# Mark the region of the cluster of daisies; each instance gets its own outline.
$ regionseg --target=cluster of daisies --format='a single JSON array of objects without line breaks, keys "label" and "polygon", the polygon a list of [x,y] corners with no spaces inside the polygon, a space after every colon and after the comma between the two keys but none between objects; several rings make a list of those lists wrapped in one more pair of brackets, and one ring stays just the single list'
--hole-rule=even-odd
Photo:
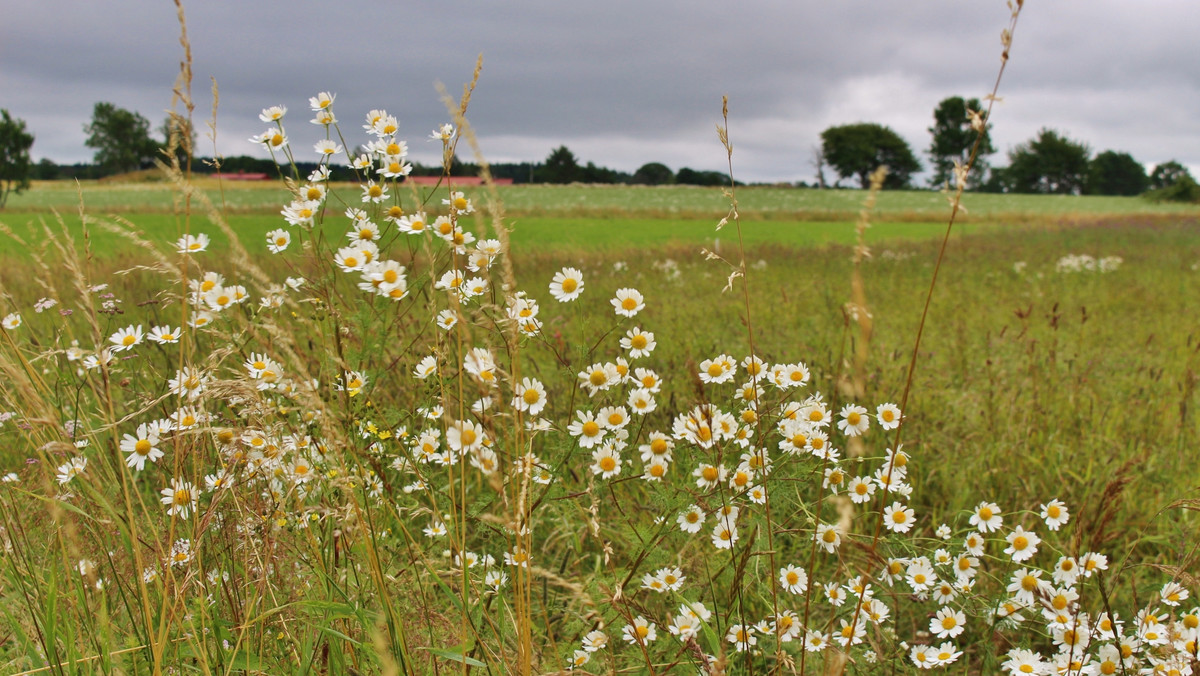
[{"label": "cluster of daisies", "polygon": [[[604,307],[614,325],[608,357],[574,367],[562,384],[506,373],[504,354],[449,338],[460,324],[482,316],[487,326],[513,326],[527,340],[544,340],[542,307],[529,291],[492,287],[489,272],[503,251],[499,240],[478,238],[459,224],[475,207],[463,192],[448,192],[443,216],[401,209],[396,183],[412,170],[396,117],[374,109],[363,127],[372,138],[349,163],[364,176],[354,204],[341,210],[348,226],[345,243],[331,248],[321,263],[369,295],[413,303],[417,294],[432,299],[433,346],[405,354],[413,388],[428,400],[401,424],[354,420],[364,448],[384,475],[337,466],[319,432],[320,409],[300,403],[369,392],[374,383],[365,371],[345,370],[325,385],[289,372],[275,354],[252,351],[234,368],[184,366],[164,383],[176,409],[163,419],[122,422],[118,450],[134,481],[152,484],[167,519],[197,519],[229,490],[259,494],[268,522],[301,529],[320,518],[323,490],[341,472],[374,499],[405,503],[400,514],[423,519],[415,529],[433,543],[449,541],[454,519],[435,507],[453,467],[470,467],[486,488],[520,483],[546,492],[558,484],[577,496],[599,484],[608,492],[654,490],[687,507],[655,522],[669,538],[700,548],[705,555],[732,561],[744,553],[743,534],[763,527],[772,491],[798,492],[782,478],[813,477],[803,485],[839,505],[839,519],[786,528],[775,540],[776,551],[812,552],[815,570],[795,560],[745,574],[759,577],[756,596],[773,599],[770,611],[751,618],[711,609],[711,583],[681,561],[642,573],[640,587],[622,592],[636,603],[614,603],[609,619],[586,631],[566,662],[581,669],[598,653],[623,648],[641,656],[669,641],[688,650],[702,665],[715,659],[707,652],[765,653],[775,649],[819,653],[831,647],[879,660],[866,636],[894,636],[895,617],[903,611],[926,615],[928,640],[900,646],[892,656],[923,670],[958,663],[971,641],[985,640],[990,630],[1027,628],[1033,639],[1008,652],[1003,668],[1015,674],[1191,674],[1200,637],[1200,609],[1182,610],[1191,594],[1179,582],[1169,581],[1134,618],[1083,609],[1084,583],[1108,567],[1102,553],[1068,554],[1043,541],[1039,527],[1054,533],[1071,520],[1067,505],[1055,499],[1039,506],[1037,528],[1029,512],[1007,513],[993,502],[980,502],[957,531],[948,525],[920,527],[917,511],[909,506],[911,458],[902,448],[886,449],[871,469],[865,458],[845,458],[842,450],[877,429],[884,434],[902,425],[903,413],[894,403],[836,405],[808,389],[811,373],[803,362],[769,363],[756,355],[717,354],[698,363],[692,376],[705,391],[704,402],[672,415],[664,411],[662,378],[650,363],[659,343],[642,322],[648,301],[637,288],[618,288]],[[331,159],[345,150],[331,139],[337,124],[331,93],[310,98],[315,123],[328,133],[314,148],[322,160],[280,213],[286,225],[266,234],[272,253],[287,252],[296,233],[325,222]],[[540,533],[528,523],[517,523],[503,552],[446,550],[446,559],[485,595],[502,593],[513,570],[534,567]],[[81,376],[94,369],[120,370],[146,348],[180,343],[183,327],[129,324],[90,351],[72,345],[66,359],[82,361]],[[186,326],[204,328],[251,298],[246,288],[209,271],[188,281]],[[895,551],[873,575],[848,575],[841,562],[855,522],[884,531],[880,553]],[[434,272],[416,276],[385,254],[387,246],[413,238],[439,243]],[[170,452],[198,440],[217,449],[218,465],[192,476],[169,474]],[[577,302],[586,291],[583,271],[564,266],[544,286],[553,305]],[[281,105],[259,115],[270,127],[252,140],[291,160]],[[151,582],[165,566],[187,568],[203,544],[180,538],[166,546],[162,566],[146,568],[142,578]],[[87,441],[79,441],[80,453],[56,468],[64,496],[88,475]],[[280,307],[306,284],[298,277],[268,288],[257,305],[261,312]],[[187,234],[174,244],[182,255],[205,252],[209,237]],[[449,149],[457,130],[444,124],[430,135]],[[21,330],[21,316],[13,312],[0,322],[6,332]],[[992,580],[1005,580],[1003,600],[987,594]],[[411,293],[426,278],[432,294]],[[469,383],[449,395],[445,382]],[[515,429],[522,444],[508,443]]]}]

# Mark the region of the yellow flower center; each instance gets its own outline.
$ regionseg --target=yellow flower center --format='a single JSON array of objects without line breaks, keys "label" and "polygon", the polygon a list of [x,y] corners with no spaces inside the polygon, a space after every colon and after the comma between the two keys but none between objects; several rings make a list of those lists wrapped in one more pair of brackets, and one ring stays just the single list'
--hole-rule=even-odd
[{"label": "yellow flower center", "polygon": [[658,464],[652,464],[650,467],[650,474],[652,477],[661,478],[665,475],[665,466]]},{"label": "yellow flower center", "polygon": [[471,445],[477,440],[477,436],[474,430],[470,428],[464,428],[461,433],[460,438],[463,445]]},{"label": "yellow flower center", "polygon": [[1021,551],[1027,548],[1029,544],[1029,542],[1027,538],[1023,536],[1017,536],[1012,543],[1014,550]]},{"label": "yellow flower center", "polygon": [[856,426],[860,424],[861,420],[861,416],[858,412],[852,411],[847,417],[848,424],[852,426]]},{"label": "yellow flower center", "polygon": [[540,398],[538,391],[532,388],[528,388],[523,392],[522,398],[526,404],[532,405],[537,403]]},{"label": "yellow flower center", "polygon": [[884,422],[892,422],[894,419],[894,412],[890,409],[886,409],[880,414]]},{"label": "yellow flower center", "polygon": [[1050,505],[1047,509],[1047,514],[1050,518],[1055,519],[1059,517],[1061,513],[1061,509],[1056,505]]},{"label": "yellow flower center", "polygon": [[904,523],[907,519],[907,514],[902,510],[898,510],[893,513],[893,518],[894,522],[900,524]]},{"label": "yellow flower center", "polygon": [[717,468],[713,466],[706,466],[702,471],[702,477],[704,480],[709,482],[716,481],[719,475]]},{"label": "yellow flower center", "polygon": [[1024,591],[1032,592],[1038,587],[1038,579],[1032,575],[1025,575],[1021,581],[1021,586]]},{"label": "yellow flower center", "polygon": [[630,311],[636,308],[638,304],[636,300],[631,297],[627,297],[622,300],[621,303],[622,308],[627,311]]},{"label": "yellow flower center", "polygon": [[634,336],[631,340],[631,346],[635,349],[639,350],[643,349],[647,346],[648,342],[645,336],[640,334]]},{"label": "yellow flower center", "polygon": [[456,210],[463,210],[467,208],[468,204],[468,200],[464,197],[456,197],[453,201],[453,205]]},{"label": "yellow flower center", "polygon": [[795,572],[789,571],[786,576],[787,581],[789,585],[794,585],[798,583],[799,579],[799,575]]},{"label": "yellow flower center", "polygon": [[990,508],[986,507],[981,507],[978,513],[979,519],[982,521],[988,521],[994,516],[993,512]]},{"label": "yellow flower center", "polygon": [[824,532],[822,536],[823,542],[831,544],[836,542],[838,536],[836,531],[831,529]]},{"label": "yellow flower center", "polygon": [[584,436],[593,437],[599,434],[600,430],[599,424],[593,421],[587,421],[582,426],[581,430]]},{"label": "yellow flower center", "polygon": [[151,442],[142,438],[136,442],[134,449],[137,454],[145,456],[150,453],[152,446]]},{"label": "yellow flower center", "polygon": [[592,386],[598,387],[604,384],[607,380],[607,375],[604,370],[597,369],[591,372],[589,376],[589,381]]},{"label": "yellow flower center", "polygon": [[661,455],[666,453],[668,449],[668,445],[666,439],[660,438],[656,438],[651,441],[650,448],[652,452],[657,455]]},{"label": "yellow flower center", "polygon": [[941,624],[942,628],[948,630],[953,629],[957,624],[956,619],[952,616],[947,616],[942,619]]}]

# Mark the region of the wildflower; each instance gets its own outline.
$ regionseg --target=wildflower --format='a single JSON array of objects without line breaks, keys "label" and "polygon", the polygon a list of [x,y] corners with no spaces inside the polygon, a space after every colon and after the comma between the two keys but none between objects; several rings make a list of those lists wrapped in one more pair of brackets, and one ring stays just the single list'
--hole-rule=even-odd
[{"label": "wildflower", "polygon": [[264,122],[278,122],[285,114],[288,109],[284,106],[273,106],[263,109],[259,116],[260,120]]},{"label": "wildflower", "polygon": [[1162,588],[1159,595],[1163,603],[1173,607],[1179,606],[1181,603],[1189,598],[1189,594],[1188,590],[1178,583],[1174,581],[1168,581]]},{"label": "wildflower", "polygon": [[527,551],[522,547],[515,544],[511,551],[505,551],[504,556],[505,564],[511,566],[515,566],[523,568],[528,568],[530,561],[530,557]]},{"label": "wildflower", "polygon": [[320,111],[328,108],[332,105],[336,95],[328,92],[320,92],[317,96],[309,98],[310,108],[314,111]]},{"label": "wildflower", "polygon": [[731,549],[733,544],[738,540],[738,534],[733,520],[727,517],[719,519],[711,537],[714,546],[718,549]]},{"label": "wildflower", "polygon": [[1007,588],[1008,592],[1013,594],[1017,603],[1028,606],[1034,603],[1036,594],[1044,594],[1049,592],[1052,588],[1049,582],[1041,579],[1042,571],[1035,569],[1027,569],[1023,568],[1013,573],[1010,583]]},{"label": "wildflower", "polygon": [[842,409],[839,414],[841,418],[838,423],[838,429],[844,434],[849,437],[859,436],[865,433],[869,426],[869,417],[866,415],[867,411],[864,407],[852,404],[847,404]]},{"label": "wildflower", "polygon": [[608,643],[608,636],[601,631],[597,630],[593,630],[586,634],[582,640],[582,646],[583,650],[590,653],[599,651],[607,647]]},{"label": "wildflower", "polygon": [[647,356],[653,351],[656,346],[655,338],[653,333],[642,331],[639,327],[635,327],[627,331],[625,336],[620,341],[620,345],[622,349],[629,351],[631,358],[639,358]]},{"label": "wildflower", "polygon": [[576,411],[577,420],[573,421],[568,427],[568,432],[571,436],[578,437],[580,448],[591,448],[595,446],[604,438],[606,430],[591,411]]},{"label": "wildflower", "polygon": [[568,665],[568,669],[574,669],[586,665],[590,658],[590,654],[583,650],[575,650],[573,654],[570,662]]},{"label": "wildflower", "polygon": [[185,519],[189,516],[191,510],[196,509],[198,502],[198,496],[195,486],[186,480],[172,479],[170,486],[160,491],[162,504],[168,506],[167,516],[178,516]]},{"label": "wildflower", "polygon": [[934,634],[939,638],[955,638],[965,630],[965,615],[960,611],[944,607],[937,611],[936,615],[930,621],[930,632]]},{"label": "wildflower", "polygon": [[281,129],[268,129],[260,135],[254,136],[249,139],[252,143],[261,144],[267,147],[270,151],[280,150],[288,144],[288,139]]},{"label": "wildflower", "polygon": [[926,645],[916,645],[911,648],[909,655],[910,659],[917,668],[922,669],[931,669],[940,665],[933,648]]},{"label": "wildflower", "polygon": [[691,505],[688,509],[678,515],[677,520],[680,527],[684,532],[691,533],[697,533],[702,526],[705,520],[705,513],[698,505]]},{"label": "wildflower", "polygon": [[436,358],[432,355],[427,355],[420,360],[414,369],[414,377],[424,380],[437,372],[437,363]]},{"label": "wildflower", "polygon": [[482,448],[484,444],[485,436],[482,426],[472,421],[456,421],[447,428],[446,435],[446,443],[451,450],[461,453],[476,451]]},{"label": "wildflower", "polygon": [[450,207],[456,212],[464,214],[469,214],[474,212],[474,208],[471,202],[462,191],[453,191],[447,199],[442,199],[442,204]]},{"label": "wildflower", "polygon": [[861,477],[854,477],[848,484],[847,492],[852,502],[858,504],[868,503],[876,488],[875,484],[867,478]]},{"label": "wildflower", "polygon": [[63,485],[69,482],[75,477],[83,473],[86,468],[88,460],[84,457],[80,456],[68,461],[57,468],[57,473],[56,477],[59,484]]},{"label": "wildflower", "polygon": [[631,644],[635,644],[644,646],[649,643],[653,642],[656,638],[656,626],[641,616],[637,616],[632,624],[628,624],[622,629],[623,640]]},{"label": "wildflower", "polygon": [[981,502],[976,508],[969,520],[970,525],[975,526],[981,533],[985,533],[997,531],[1002,525],[1003,521],[999,506],[994,503]]},{"label": "wildflower", "polygon": [[593,451],[593,459],[592,472],[596,475],[601,475],[605,480],[613,477],[620,473],[621,463],[621,459],[616,450],[607,443]]},{"label": "wildflower", "polygon": [[546,394],[544,386],[537,379],[523,378],[522,382],[514,387],[514,394],[512,406],[533,416],[537,416],[546,405]]},{"label": "wildflower", "polygon": [[168,325],[152,327],[147,337],[151,340],[159,344],[171,344],[179,342],[181,333],[179,328],[173,328]]},{"label": "wildflower", "polygon": [[577,299],[584,289],[584,280],[581,272],[574,268],[564,268],[555,274],[549,288],[550,292],[554,298],[560,302],[568,302]]},{"label": "wildflower", "polygon": [[673,618],[667,629],[673,635],[679,637],[680,640],[686,641],[695,637],[699,634],[701,627],[700,623],[696,617],[688,613],[680,613]]},{"label": "wildflower", "polygon": [[790,565],[780,569],[780,585],[787,591],[793,594],[804,594],[807,589],[808,577],[804,569],[794,565]]},{"label": "wildflower", "polygon": [[937,583],[937,577],[930,562],[922,556],[911,561],[906,568],[906,580],[915,592],[924,592],[931,586]]},{"label": "wildflower", "polygon": [[1040,538],[1033,532],[1024,530],[1022,526],[1019,526],[1005,538],[1010,545],[1003,552],[1012,556],[1013,561],[1019,563],[1033,557],[1036,553]]},{"label": "wildflower", "polygon": [[878,405],[877,409],[876,418],[882,429],[887,430],[894,429],[899,426],[901,419],[901,411],[897,405],[890,403]]},{"label": "wildflower", "polygon": [[968,534],[964,540],[963,546],[971,555],[979,556],[983,555],[985,539],[980,535],[975,533]]},{"label": "wildflower", "polygon": [[1090,577],[1094,572],[1107,570],[1108,566],[1108,560],[1106,556],[1102,554],[1093,552],[1088,552],[1080,557],[1079,563],[1082,569],[1085,577]]},{"label": "wildflower", "polygon": [[614,298],[610,301],[614,308],[616,314],[627,317],[633,317],[645,307],[643,298],[641,293],[635,289],[629,288],[623,288],[617,290]]},{"label": "wildflower", "polygon": [[753,627],[740,624],[735,624],[730,626],[726,635],[726,640],[734,645],[734,649],[738,652],[743,652],[752,646],[757,645],[757,637],[755,636]]},{"label": "wildflower", "polygon": [[810,628],[806,633],[805,640],[805,651],[810,652],[820,652],[826,649],[828,645],[828,639],[826,635]]},{"label": "wildflower", "polygon": [[1055,498],[1048,503],[1041,505],[1041,509],[1040,516],[1044,519],[1047,526],[1051,531],[1056,531],[1069,520],[1069,514],[1066,505]]},{"label": "wildflower", "polygon": [[845,588],[836,581],[832,581],[822,585],[822,592],[829,603],[835,607],[839,607],[843,605],[846,599],[846,593]]},{"label": "wildflower", "polygon": [[839,527],[837,525],[823,524],[818,524],[814,534],[814,540],[828,553],[834,553],[841,543],[841,536]]},{"label": "wildflower", "polygon": [[188,366],[177,372],[176,376],[168,381],[168,389],[175,394],[190,400],[196,399],[204,390],[211,377],[195,368]]},{"label": "wildflower", "polygon": [[911,529],[914,522],[915,511],[899,502],[895,502],[884,512],[884,525],[893,532],[906,533]]},{"label": "wildflower", "polygon": [[141,325],[135,326],[131,325],[117,331],[109,338],[109,342],[113,344],[111,348],[114,352],[119,352],[131,349],[142,342],[143,338],[143,333]]},{"label": "wildflower", "polygon": [[164,456],[164,452],[157,447],[159,436],[156,430],[152,430],[149,426],[143,423],[136,429],[136,435],[125,434],[119,445],[121,453],[127,453],[126,463],[129,467],[141,471],[147,461],[154,462]]},{"label": "wildflower", "polygon": [[736,361],[728,355],[722,354],[715,358],[702,361],[699,366],[699,377],[702,382],[713,384],[725,383],[733,379],[736,371]]},{"label": "wildflower", "polygon": [[1003,669],[1013,674],[1042,674],[1047,673],[1048,665],[1043,660],[1039,653],[1025,649],[1013,648],[1007,654],[1008,659],[1001,665]]}]

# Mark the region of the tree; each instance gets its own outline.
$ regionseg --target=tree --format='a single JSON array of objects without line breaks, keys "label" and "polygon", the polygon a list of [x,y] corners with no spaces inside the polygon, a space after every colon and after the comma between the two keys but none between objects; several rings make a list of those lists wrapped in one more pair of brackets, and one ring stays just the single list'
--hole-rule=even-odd
[{"label": "tree", "polygon": [[1157,165],[1151,174],[1149,180],[1151,189],[1145,195],[1155,201],[1189,202],[1193,203],[1200,202],[1200,187],[1187,168],[1174,160]]},{"label": "tree", "polygon": [[138,113],[121,109],[109,102],[97,102],[94,108],[92,122],[83,128],[89,136],[85,143],[88,147],[96,149],[94,161],[112,174],[140,169],[158,155],[161,146],[150,137],[150,122]]},{"label": "tree", "polygon": [[875,123],[860,123],[829,128],[821,133],[822,151],[826,161],[837,173],[840,178],[857,177],[863,189],[869,187],[869,176],[878,166],[887,165],[889,169],[884,188],[902,188],[908,186],[911,175],[920,170],[921,166],[906,141],[890,128]]},{"label": "tree", "polygon": [[675,179],[676,184],[686,185],[707,186],[721,186],[730,184],[728,175],[721,172],[713,171],[699,171],[684,167],[679,170],[676,174]]},{"label": "tree", "polygon": [[1191,175],[1187,167],[1174,160],[1173,160],[1156,165],[1149,178],[1151,189],[1161,189],[1170,187],[1185,178],[1192,179]]},{"label": "tree", "polygon": [[1036,138],[1018,146],[1009,152],[1009,167],[1002,171],[1007,191],[1022,193],[1077,194],[1082,193],[1088,173],[1090,150],[1086,144],[1073,141],[1053,130],[1043,128]]},{"label": "tree", "polygon": [[636,170],[631,180],[631,183],[645,185],[663,185],[672,183],[675,177],[673,172],[665,165],[661,163],[653,162],[645,164]]},{"label": "tree", "polygon": [[[954,183],[954,168],[957,160],[961,165],[966,166],[973,148],[981,133],[973,127],[969,110],[981,114],[982,108],[980,101],[974,98],[967,100],[956,96],[943,99],[934,111],[935,125],[927,130],[932,134],[932,142],[927,152],[930,158],[934,174],[929,181],[932,186],[939,187],[947,183]],[[976,160],[967,177],[967,187],[973,189],[982,184],[988,168],[986,156],[996,152],[985,125]]]},{"label": "tree", "polygon": [[9,110],[0,110],[0,209],[5,205],[9,194],[21,192],[30,185],[30,174],[33,166],[30,155],[30,150],[34,141],[34,136],[27,132],[25,121],[11,117]]},{"label": "tree", "polygon": [[1149,180],[1142,164],[1138,162],[1128,153],[1108,150],[1100,153],[1090,162],[1085,190],[1086,194],[1131,196],[1143,194],[1149,186]]},{"label": "tree", "polygon": [[538,182],[563,184],[578,181],[581,173],[577,157],[564,145],[553,150],[547,158],[538,174]]}]

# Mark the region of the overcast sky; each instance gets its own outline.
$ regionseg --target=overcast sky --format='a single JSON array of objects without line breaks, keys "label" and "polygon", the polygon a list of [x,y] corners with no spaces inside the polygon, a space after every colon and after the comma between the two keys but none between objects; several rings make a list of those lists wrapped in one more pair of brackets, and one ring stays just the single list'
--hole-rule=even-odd
[{"label": "overcast sky", "polygon": [[[319,133],[306,102],[324,89],[337,93],[335,111],[351,145],[366,140],[361,128],[366,111],[380,107],[397,116],[416,160],[436,163],[439,147],[424,138],[447,117],[434,82],[458,95],[481,52],[484,70],[468,114],[490,161],[539,160],[564,143],[582,160],[629,171],[649,161],[701,169],[723,169],[725,158],[714,131],[723,94],[729,95],[735,173],[741,180],[812,180],[811,149],[827,126],[864,121],[890,125],[923,156],[934,107],[945,96],[981,97],[990,90],[1000,63],[1000,33],[1009,16],[1004,0],[679,0],[510,0],[506,2],[417,1],[394,3],[227,0],[194,0],[185,6],[193,55],[198,127],[211,117],[211,79],[219,84],[217,153],[266,155],[246,139],[265,128],[256,116],[266,105],[285,105],[292,146],[307,154]],[[1027,0],[993,117],[998,166],[1006,151],[1050,126],[1098,151],[1128,151],[1148,167],[1173,158],[1200,170],[1200,3],[1196,0]],[[175,6],[166,0],[0,0],[0,106],[26,121],[36,137],[32,155],[66,163],[91,159],[82,130],[98,100],[137,110],[157,127],[165,117],[182,56]],[[212,155],[212,141],[202,138],[200,151]]]}]

